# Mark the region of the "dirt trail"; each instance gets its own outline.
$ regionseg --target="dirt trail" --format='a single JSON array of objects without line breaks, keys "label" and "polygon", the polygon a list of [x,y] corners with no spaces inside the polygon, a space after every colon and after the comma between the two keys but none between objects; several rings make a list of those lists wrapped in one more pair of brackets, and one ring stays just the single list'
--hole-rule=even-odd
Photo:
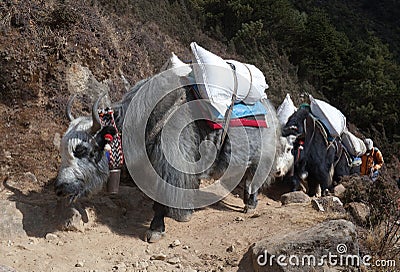
[{"label": "dirt trail", "polygon": [[[0,264],[12,267],[19,271],[187,271],[251,271],[251,261],[246,253],[253,243],[263,238],[280,236],[292,230],[304,229],[324,220],[327,216],[312,210],[310,205],[293,204],[285,206],[263,195],[259,196],[259,205],[256,214],[248,215],[241,212],[243,207],[242,200],[233,194],[222,201],[207,208],[196,211],[190,222],[180,223],[168,218],[166,220],[167,233],[164,239],[155,244],[148,244],[142,239],[152,217],[151,201],[136,188],[123,186],[117,196],[98,196],[84,203],[89,221],[83,225],[83,232],[70,232],[54,230],[52,224],[53,220],[54,200],[51,191],[40,194],[22,195],[17,196],[4,189],[0,195],[2,199],[7,198],[16,202],[24,217],[24,229],[29,234],[0,243],[1,260]],[[35,214],[22,210],[23,202],[37,210]]]}]

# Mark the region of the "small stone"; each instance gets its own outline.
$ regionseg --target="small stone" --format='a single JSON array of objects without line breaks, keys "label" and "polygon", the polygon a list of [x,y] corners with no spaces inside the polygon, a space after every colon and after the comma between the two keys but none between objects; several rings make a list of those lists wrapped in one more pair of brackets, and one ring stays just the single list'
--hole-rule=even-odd
[{"label": "small stone", "polygon": [[187,250],[188,248],[189,250],[189,246],[185,245],[184,247],[183,245],[183,249]]},{"label": "small stone", "polygon": [[243,218],[239,216],[235,218],[235,221],[239,222],[244,221],[244,218]]},{"label": "small stone", "polygon": [[16,270],[13,270],[15,269],[8,266],[0,265],[0,272],[16,272]]},{"label": "small stone", "polygon": [[121,262],[122,263],[119,263],[113,267],[115,270],[121,271],[126,270],[126,266],[127,267],[125,263]]},{"label": "small stone", "polygon": [[334,195],[338,197],[344,196],[343,195],[346,190],[346,188],[341,184],[340,184],[334,187]]},{"label": "small stone", "polygon": [[147,261],[139,261],[137,262],[133,265],[133,266],[139,269],[146,269],[149,265]]},{"label": "small stone", "polygon": [[362,225],[367,223],[370,215],[370,208],[366,205],[364,203],[352,202],[348,204],[347,208],[358,224]]},{"label": "small stone", "polygon": [[174,264],[172,265],[180,263],[180,259],[177,257],[173,257],[169,259],[166,261],[170,264]]},{"label": "small stone", "polygon": [[155,254],[150,257],[150,260],[160,260],[164,261],[165,260],[167,256],[165,254],[161,253],[157,254]]},{"label": "small stone", "polygon": [[175,247],[181,245],[181,244],[180,240],[174,240],[170,245],[170,247]]},{"label": "small stone", "polygon": [[53,143],[57,150],[58,149],[59,151],[61,142],[61,137],[60,133],[56,132],[53,139]]},{"label": "small stone", "polygon": [[57,239],[59,237],[56,235],[51,233],[47,233],[45,237],[45,239],[49,241]]},{"label": "small stone", "polygon": [[257,218],[261,216],[259,213],[256,212],[249,217],[251,218]]},{"label": "small stone", "polygon": [[334,196],[327,196],[318,198],[312,200],[312,207],[318,211],[325,212],[334,212],[345,213],[345,208],[344,210],[343,204],[338,197]]},{"label": "small stone", "polygon": [[84,262],[82,261],[78,261],[75,265],[75,267],[84,267]]},{"label": "small stone", "polygon": [[4,157],[7,159],[12,159],[12,156],[10,151],[4,151]]},{"label": "small stone", "polygon": [[234,252],[235,248],[235,247],[236,246],[232,245],[230,246],[225,250],[228,252]]},{"label": "small stone", "polygon": [[24,176],[29,182],[33,183],[37,183],[37,181],[38,181],[36,177],[33,173],[29,172],[26,172],[24,175]]},{"label": "small stone", "polygon": [[322,204],[317,201],[317,199],[314,199],[310,202],[312,203],[312,207],[316,210],[320,212],[325,212],[325,210]]},{"label": "small stone", "polygon": [[38,239],[34,237],[30,237],[29,240],[28,244],[38,244]]}]

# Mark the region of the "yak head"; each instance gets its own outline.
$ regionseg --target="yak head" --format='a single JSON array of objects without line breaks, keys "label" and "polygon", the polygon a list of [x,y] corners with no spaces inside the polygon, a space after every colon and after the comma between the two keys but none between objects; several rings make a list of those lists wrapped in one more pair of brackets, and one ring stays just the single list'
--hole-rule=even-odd
[{"label": "yak head", "polygon": [[87,116],[74,118],[71,113],[71,108],[74,96],[69,99],[67,106],[67,115],[71,122],[67,130],[62,139],[60,149],[61,163],[55,184],[55,191],[58,197],[69,197],[72,201],[81,196],[88,196],[101,190],[103,186],[107,181],[109,174],[109,170],[108,161],[104,150],[106,143],[105,135],[109,134],[113,136],[116,134],[116,129],[111,126],[102,126],[98,114],[98,105],[100,100],[104,94],[95,101],[92,107],[92,116]]},{"label": "yak head", "polygon": [[293,144],[296,138],[297,137],[290,135],[292,136],[284,137],[280,137],[280,140],[278,144],[277,155],[275,165],[275,171],[274,176],[277,177],[282,177],[288,173],[289,171],[293,166],[294,161],[293,150]]}]

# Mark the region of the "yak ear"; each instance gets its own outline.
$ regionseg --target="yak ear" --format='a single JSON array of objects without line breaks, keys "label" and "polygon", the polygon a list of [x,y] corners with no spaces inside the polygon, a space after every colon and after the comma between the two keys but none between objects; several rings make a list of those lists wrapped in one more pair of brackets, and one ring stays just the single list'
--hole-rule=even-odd
[{"label": "yak ear", "polygon": [[100,151],[104,150],[104,148],[107,142],[106,143],[105,135],[108,134],[112,135],[113,137],[115,136],[117,132],[115,128],[112,126],[103,126],[100,131],[96,134],[95,139],[95,140]]}]

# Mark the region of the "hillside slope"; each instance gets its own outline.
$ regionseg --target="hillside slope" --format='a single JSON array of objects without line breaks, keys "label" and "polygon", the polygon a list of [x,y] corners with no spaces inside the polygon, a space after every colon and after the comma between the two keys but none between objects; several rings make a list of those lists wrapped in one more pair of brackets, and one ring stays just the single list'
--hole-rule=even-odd
[{"label": "hillside slope", "polygon": [[[64,112],[68,98],[72,92],[81,91],[73,112],[76,115],[89,113],[92,99],[86,84],[95,89],[110,85],[112,101],[120,99],[125,92],[123,77],[131,84],[157,73],[173,51],[186,62],[192,58],[188,43],[195,41],[218,55],[253,63],[260,63],[269,85],[268,96],[277,107],[287,93],[291,93],[296,104],[306,101],[305,92],[316,92],[315,87],[298,77],[298,67],[292,64],[288,54],[275,39],[264,40],[267,55],[250,57],[238,54],[240,49],[223,37],[218,29],[204,31],[204,23],[189,4],[197,1],[95,0],[66,0],[32,1],[0,0],[0,103],[3,113],[0,117],[0,131],[4,132],[0,140],[0,206],[13,208],[14,223],[24,235],[0,242],[0,271],[3,264],[17,268],[21,271],[142,271],[146,268],[161,271],[218,271],[247,271],[251,264],[246,253],[252,243],[263,237],[281,236],[292,230],[302,230],[327,219],[331,214],[318,213],[308,204],[282,207],[277,196],[260,195],[258,214],[245,216],[242,212],[242,200],[237,197],[243,190],[236,192],[223,201],[195,213],[191,222],[181,223],[168,219],[167,238],[158,244],[148,244],[142,239],[152,217],[151,202],[136,187],[122,186],[119,196],[100,195],[84,203],[89,219],[83,226],[83,232],[64,232],[56,230],[54,209],[57,201],[52,187],[60,164],[59,145],[61,137],[69,124]],[[399,174],[391,165],[385,174],[386,181]],[[161,254],[172,261],[150,260],[151,256]],[[176,247],[169,246],[177,238],[182,244]],[[378,144],[386,139],[377,139]]]},{"label": "hillside slope", "polygon": [[[20,176],[29,171],[33,173],[38,179],[39,186],[44,185],[55,176],[59,162],[58,151],[53,143],[55,133],[61,136],[67,125],[64,111],[67,100],[72,90],[79,88],[79,84],[69,75],[78,73],[76,66],[87,68],[99,83],[104,82],[113,85],[112,100],[120,99],[125,90],[121,74],[132,84],[159,71],[173,51],[183,60],[190,61],[192,57],[189,46],[190,41],[195,41],[221,56],[239,59],[244,58],[230,51],[223,44],[204,35],[182,5],[175,1],[158,1],[154,3],[145,1],[18,1],[9,0],[0,2],[0,103],[4,111],[0,128],[8,133],[0,141],[4,154],[0,159],[2,180],[7,176]],[[287,61],[280,57],[270,60],[271,71],[264,71],[271,87],[270,96],[277,106],[287,91],[294,88],[296,79],[285,73]],[[90,98],[86,93],[82,93],[80,110],[87,113],[90,109]]]}]

